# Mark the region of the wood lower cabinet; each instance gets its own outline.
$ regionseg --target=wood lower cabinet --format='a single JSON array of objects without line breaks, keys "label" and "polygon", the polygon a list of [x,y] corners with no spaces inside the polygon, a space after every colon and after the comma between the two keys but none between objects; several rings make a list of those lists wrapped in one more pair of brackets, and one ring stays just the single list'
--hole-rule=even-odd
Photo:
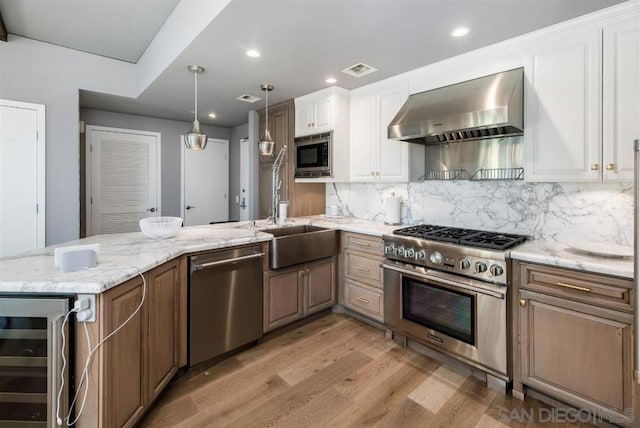
[{"label": "wood lower cabinet", "polygon": [[[106,342],[103,348],[104,356],[102,379],[104,392],[103,420],[100,426],[109,427],[126,427],[133,426],[143,413],[148,403],[146,387],[147,355],[147,344],[146,323],[147,308],[144,304],[140,311],[123,327]],[[105,337],[125,322],[140,304],[144,293],[142,279],[138,277],[112,289],[104,293],[104,299],[102,308],[104,332]]]},{"label": "wood lower cabinet", "polygon": [[264,314],[263,331],[267,332],[291,323],[302,318],[330,307],[336,302],[335,257],[304,264],[285,269],[264,272]]},{"label": "wood lower cabinet", "polygon": [[264,315],[263,330],[266,332],[287,324],[302,318],[303,314],[302,303],[302,282],[303,272],[302,268],[295,267],[279,271],[269,271],[264,274]]},{"label": "wood lower cabinet", "polygon": [[149,276],[149,289],[148,312],[149,316],[148,335],[149,345],[148,366],[148,385],[149,401],[153,401],[169,382],[178,370],[179,364],[180,338],[180,295],[179,262],[175,260],[153,270]]},{"label": "wood lower cabinet", "polygon": [[[89,370],[90,387],[85,408],[78,422],[80,428],[91,427],[133,427],[173,377],[181,364],[186,328],[183,317],[186,306],[186,272],[184,259],[174,259],[144,274],[146,283],[138,276],[97,296],[98,300],[98,317],[96,322],[87,324],[92,347],[102,340],[106,340],[93,357]],[[76,379],[80,379],[88,352],[84,337],[84,329],[80,324],[76,324],[77,347],[76,352]],[[105,338],[121,326],[113,336]],[[142,302],[140,310],[135,312]]]},{"label": "wood lower cabinet", "polygon": [[617,309],[628,304],[633,297],[631,290],[631,281],[537,265],[514,263],[514,280],[517,301],[514,302],[515,331],[514,391],[522,393],[524,385],[579,408],[594,412],[616,423],[628,426],[633,422],[627,417],[633,406],[634,395],[632,374],[633,358],[633,316],[631,312]]},{"label": "wood lower cabinet", "polygon": [[383,243],[382,238],[348,232],[342,232],[341,237],[341,250],[340,289],[340,303],[350,310],[383,323],[383,271],[382,267],[383,257]]}]

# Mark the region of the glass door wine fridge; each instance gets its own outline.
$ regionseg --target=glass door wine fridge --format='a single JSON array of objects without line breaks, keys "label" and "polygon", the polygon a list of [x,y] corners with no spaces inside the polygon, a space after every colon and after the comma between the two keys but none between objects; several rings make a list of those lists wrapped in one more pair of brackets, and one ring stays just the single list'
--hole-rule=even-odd
[{"label": "glass door wine fridge", "polygon": [[[0,428],[13,427],[23,427],[28,428],[56,426],[57,395],[61,385],[62,353],[62,326],[64,318],[69,310],[71,299],[67,297],[20,297],[0,297]],[[60,405],[60,415],[67,415],[68,394],[61,394]],[[65,328],[66,342],[66,349],[73,349],[69,336],[68,323]],[[68,375],[65,374],[65,390],[69,391]],[[66,374],[73,370],[73,365],[67,363]]]}]

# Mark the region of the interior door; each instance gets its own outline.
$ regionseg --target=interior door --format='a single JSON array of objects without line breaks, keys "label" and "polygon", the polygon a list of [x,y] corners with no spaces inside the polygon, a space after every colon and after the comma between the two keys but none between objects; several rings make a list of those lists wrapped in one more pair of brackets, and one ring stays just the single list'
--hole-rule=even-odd
[{"label": "interior door", "polygon": [[0,257],[11,256],[45,245],[45,106],[4,100],[0,100]]},{"label": "interior door", "polygon": [[182,143],[183,163],[183,217],[185,226],[208,224],[212,222],[227,222],[229,217],[228,195],[229,183],[229,162],[228,158],[229,144],[228,140],[209,138],[205,150],[189,151]]},{"label": "interior door", "polygon": [[141,218],[160,215],[160,133],[90,126],[86,127],[88,149],[87,163],[90,171],[87,175],[88,208],[87,235],[130,232],[139,231],[139,222]]},{"label": "interior door", "polygon": [[251,150],[255,148],[249,139],[242,139],[240,149],[240,199],[239,203],[240,213],[239,217],[240,221],[246,221],[251,219],[251,205],[253,196],[253,192],[250,188],[251,170],[252,163]]}]

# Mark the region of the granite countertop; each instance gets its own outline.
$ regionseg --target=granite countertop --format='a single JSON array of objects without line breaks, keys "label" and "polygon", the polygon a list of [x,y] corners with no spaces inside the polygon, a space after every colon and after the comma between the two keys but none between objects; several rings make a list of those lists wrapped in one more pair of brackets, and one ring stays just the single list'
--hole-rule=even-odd
[{"label": "granite countertop", "polygon": [[516,260],[566,268],[593,273],[609,275],[631,279],[633,279],[634,271],[633,257],[616,258],[591,255],[570,248],[568,244],[548,241],[533,240],[525,243],[517,247],[510,252],[510,257]]},{"label": "granite countertop", "polygon": [[[181,228],[176,235],[168,239],[156,240],[146,238],[141,232],[95,236],[31,251],[20,256],[0,259],[0,292],[4,293],[95,294],[103,292],[159,265],[184,254],[260,242],[269,241],[274,237],[267,230],[276,227],[264,221],[258,221],[254,231],[249,222],[237,222]],[[60,247],[90,244],[100,243],[99,261],[96,267],[75,272],[61,273],[54,266],[54,249]],[[310,224],[377,236],[393,231],[397,226],[389,226],[371,221],[348,218],[329,219],[323,216],[306,217],[290,219],[284,227],[302,224]]]}]

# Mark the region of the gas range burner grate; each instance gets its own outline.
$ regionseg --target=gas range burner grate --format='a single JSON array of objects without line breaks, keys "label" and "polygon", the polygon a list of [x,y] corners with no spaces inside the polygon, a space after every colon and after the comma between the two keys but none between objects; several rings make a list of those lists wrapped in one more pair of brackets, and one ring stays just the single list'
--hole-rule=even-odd
[{"label": "gas range burner grate", "polygon": [[526,236],[511,234],[504,234],[492,232],[432,225],[418,225],[396,230],[392,234],[418,238],[441,242],[446,242],[461,245],[499,250],[505,250],[526,241]]}]

